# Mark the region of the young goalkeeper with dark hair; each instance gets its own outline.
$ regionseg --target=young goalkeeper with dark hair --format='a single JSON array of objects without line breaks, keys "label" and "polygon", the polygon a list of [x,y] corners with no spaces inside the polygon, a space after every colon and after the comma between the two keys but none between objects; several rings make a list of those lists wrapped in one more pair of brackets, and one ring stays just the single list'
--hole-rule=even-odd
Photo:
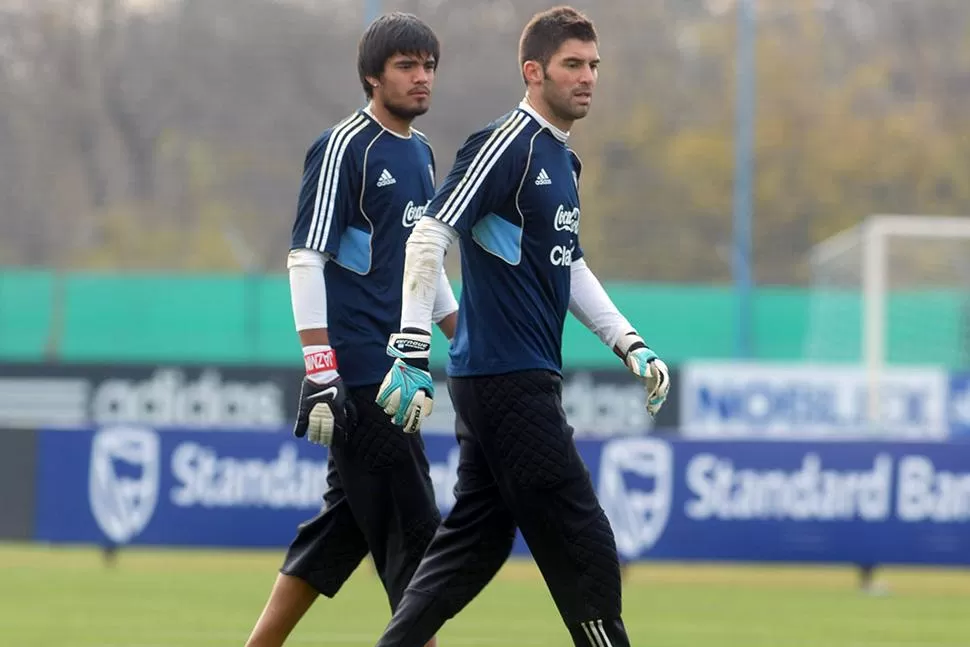
[{"label": "young goalkeeper with dark hair", "polygon": [[[426,137],[411,127],[413,119],[427,112],[440,53],[438,40],[431,28],[413,15],[394,13],[380,17],[365,31],[358,48],[358,72],[370,104],[324,132],[308,150],[288,263],[293,313],[303,348],[306,367],[295,434],[330,448],[325,505],[320,514],[299,527],[270,596],[246,647],[279,647],[319,595],[333,597],[369,551],[394,610],[440,520],[421,436],[403,434],[374,402],[379,385],[392,361],[385,353],[387,336],[399,328],[405,243],[434,193],[434,157]],[[435,281],[438,288],[431,317],[449,339],[454,335],[457,305],[444,272],[439,269]]]}]

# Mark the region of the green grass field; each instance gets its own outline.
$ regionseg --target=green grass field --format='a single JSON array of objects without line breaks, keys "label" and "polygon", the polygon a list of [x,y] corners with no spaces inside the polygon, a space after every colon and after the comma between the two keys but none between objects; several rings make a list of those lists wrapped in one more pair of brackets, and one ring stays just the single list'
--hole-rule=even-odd
[{"label": "green grass field", "polygon": [[[625,619],[635,647],[970,647],[970,571],[888,570],[879,575],[890,591],[879,598],[858,592],[854,571],[843,568],[786,568],[676,564],[638,566],[630,570],[625,586]],[[212,647],[242,646],[265,600],[279,563],[280,553],[135,550],[122,551],[114,567],[107,568],[96,550],[0,544],[0,645],[15,647]],[[532,562],[512,561],[478,599],[440,632],[441,647],[550,647],[570,644],[549,597]],[[348,646],[373,645],[388,616],[380,584],[368,566],[362,566],[335,600],[321,599],[292,636],[293,645]]]}]

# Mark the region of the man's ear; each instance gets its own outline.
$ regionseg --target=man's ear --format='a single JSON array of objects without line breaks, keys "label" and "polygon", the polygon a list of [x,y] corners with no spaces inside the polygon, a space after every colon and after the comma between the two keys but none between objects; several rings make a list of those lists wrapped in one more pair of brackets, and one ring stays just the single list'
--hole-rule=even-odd
[{"label": "man's ear", "polygon": [[544,71],[541,62],[529,60],[523,64],[523,76],[528,84],[541,83],[545,77]]},{"label": "man's ear", "polygon": [[365,76],[365,80],[367,81],[370,86],[375,88],[380,85],[380,79],[376,77],[369,76]]}]

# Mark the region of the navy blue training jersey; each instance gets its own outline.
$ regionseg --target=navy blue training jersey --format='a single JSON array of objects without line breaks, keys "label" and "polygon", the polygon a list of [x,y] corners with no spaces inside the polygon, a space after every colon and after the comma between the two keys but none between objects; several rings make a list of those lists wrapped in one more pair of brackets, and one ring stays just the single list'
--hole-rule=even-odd
[{"label": "navy blue training jersey", "polygon": [[451,347],[448,374],[452,376],[491,375],[534,368],[561,372],[562,331],[570,296],[570,264],[582,257],[578,234],[580,217],[578,190],[580,159],[566,146],[564,134],[539,121],[534,113],[522,106],[470,136],[459,150],[454,167],[427,209],[427,214],[455,228],[460,233],[462,284],[457,331]]},{"label": "navy blue training jersey", "polygon": [[311,248],[329,256],[325,268],[329,340],[337,355],[338,371],[348,387],[381,383],[393,360],[386,353],[388,336],[399,331],[405,243],[419,217],[423,214],[434,191],[434,162],[431,148],[424,136],[412,130],[412,137],[402,137],[387,130],[362,109],[323,133],[307,152],[296,220],[293,229],[292,248]]}]

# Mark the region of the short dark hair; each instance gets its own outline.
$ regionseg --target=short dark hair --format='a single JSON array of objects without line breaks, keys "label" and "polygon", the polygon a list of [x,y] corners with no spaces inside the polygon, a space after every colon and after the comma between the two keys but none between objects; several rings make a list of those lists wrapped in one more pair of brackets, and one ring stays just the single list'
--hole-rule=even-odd
[{"label": "short dark hair", "polygon": [[437,68],[440,57],[440,46],[438,38],[430,26],[413,14],[398,12],[392,12],[379,17],[370,24],[360,39],[358,47],[358,73],[363,88],[368,98],[373,96],[373,87],[367,82],[366,77],[380,77],[388,60],[397,54],[433,57]]},{"label": "short dark hair", "polygon": [[588,17],[569,6],[557,6],[534,15],[522,32],[519,47],[519,56],[520,68],[528,61],[538,61],[545,70],[553,56],[566,40],[575,39],[585,42],[597,42],[597,35],[594,25]]}]

